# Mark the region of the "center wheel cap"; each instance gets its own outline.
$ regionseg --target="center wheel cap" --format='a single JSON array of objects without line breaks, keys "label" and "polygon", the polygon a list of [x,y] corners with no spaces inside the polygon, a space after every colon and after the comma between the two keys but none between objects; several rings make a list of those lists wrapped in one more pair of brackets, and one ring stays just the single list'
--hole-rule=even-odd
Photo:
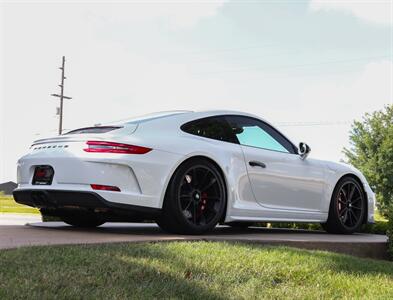
[{"label": "center wheel cap", "polygon": [[199,193],[200,192],[194,192],[193,197],[195,201],[195,202],[199,202],[201,197]]}]

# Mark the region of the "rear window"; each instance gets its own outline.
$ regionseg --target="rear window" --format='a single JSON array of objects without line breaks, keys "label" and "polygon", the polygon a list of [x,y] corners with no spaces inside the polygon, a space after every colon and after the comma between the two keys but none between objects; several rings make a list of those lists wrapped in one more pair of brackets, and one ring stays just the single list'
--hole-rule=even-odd
[{"label": "rear window", "polygon": [[224,117],[209,117],[201,119],[192,121],[181,126],[181,130],[182,130],[190,134],[212,139],[217,140],[233,143],[238,143],[237,139],[233,132],[233,130],[228,123]]},{"label": "rear window", "polygon": [[106,133],[123,127],[115,126],[98,126],[96,127],[89,127],[77,129],[66,133],[66,135],[71,134],[93,134]]}]

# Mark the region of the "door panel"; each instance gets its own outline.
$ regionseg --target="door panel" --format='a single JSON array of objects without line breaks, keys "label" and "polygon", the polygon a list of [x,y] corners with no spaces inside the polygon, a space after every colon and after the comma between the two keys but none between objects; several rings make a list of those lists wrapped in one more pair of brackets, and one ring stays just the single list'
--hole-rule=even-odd
[{"label": "door panel", "polygon": [[324,185],[324,167],[317,161],[309,160],[302,160],[297,153],[297,149],[288,139],[272,126],[261,120],[252,117],[242,116],[228,116],[227,120],[241,146],[244,155],[251,187],[254,194],[255,201],[265,208],[298,211],[320,211]]},{"label": "door panel", "polygon": [[322,198],[324,187],[324,174],[323,167],[318,161],[314,161],[310,159],[302,160],[298,155],[246,146],[242,146],[242,148],[246,161],[249,178],[256,201],[261,205],[268,208],[292,210],[305,210],[320,211]]}]

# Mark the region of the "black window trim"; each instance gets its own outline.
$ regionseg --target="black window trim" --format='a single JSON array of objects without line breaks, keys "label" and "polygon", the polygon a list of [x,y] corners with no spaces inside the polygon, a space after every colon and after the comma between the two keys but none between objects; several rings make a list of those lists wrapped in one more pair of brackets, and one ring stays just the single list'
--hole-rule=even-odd
[{"label": "black window trim", "polygon": [[[264,121],[255,117],[250,116],[246,115],[230,114],[225,114],[223,115],[215,115],[194,119],[185,123],[180,126],[180,129],[185,133],[202,138],[211,140],[233,144],[238,144],[238,145],[260,149],[287,154],[293,154],[298,155],[298,148],[276,128]],[[238,139],[234,133],[234,138],[236,142],[230,142],[228,141],[215,139],[194,134],[185,131],[184,127],[194,122],[206,120],[216,118],[222,118],[226,122],[229,127],[230,125],[227,118],[231,117],[242,117],[257,121],[262,123],[269,127],[279,135],[292,146],[293,149],[291,153],[287,148],[282,145],[288,152],[281,151],[248,145],[241,145]],[[277,142],[281,144],[278,140]]]},{"label": "black window trim", "polygon": [[229,128],[230,126],[225,117],[227,115],[211,115],[213,116],[201,117],[203,118],[194,119],[185,123],[180,126],[180,128],[184,133],[201,138],[215,141],[227,143],[240,145],[236,136],[237,135],[233,135],[233,138],[234,142],[223,140],[215,139],[210,137],[206,137],[201,135],[194,134],[186,131],[184,128],[185,127],[195,122],[197,122],[212,119],[222,119],[222,121],[224,121]]},{"label": "black window trim", "polygon": [[[231,115],[224,115],[227,117],[240,117],[247,118],[253,120],[255,120],[262,123],[266,126],[270,128],[276,133],[283,139],[288,142],[288,143],[292,148],[292,152],[283,145],[273,136],[272,137],[286,149],[289,151],[287,152],[260,147],[248,145],[241,145],[243,146],[255,148],[260,149],[264,149],[264,150],[276,152],[288,154],[293,154],[298,155],[298,148],[284,135],[277,129],[275,127],[264,121],[255,117],[250,116],[246,115],[238,115],[235,114]],[[267,134],[269,134],[270,135],[271,134],[267,132]]]}]

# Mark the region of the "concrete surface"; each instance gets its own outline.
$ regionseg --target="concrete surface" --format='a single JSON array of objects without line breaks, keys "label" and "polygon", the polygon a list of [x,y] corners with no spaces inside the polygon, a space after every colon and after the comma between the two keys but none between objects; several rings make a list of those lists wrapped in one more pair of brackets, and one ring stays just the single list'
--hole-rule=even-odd
[{"label": "concrete surface", "polygon": [[41,215],[37,214],[16,214],[4,213],[0,213],[0,226],[9,225],[24,225],[27,223],[41,222]]},{"label": "concrete surface", "polygon": [[362,257],[368,257],[380,259],[386,259],[387,237],[383,235],[362,234],[346,235],[334,235],[316,231],[292,230],[258,228],[254,227],[242,230],[232,228],[225,226],[219,226],[211,233],[201,236],[191,236],[168,234],[160,230],[156,224],[132,223],[108,223],[93,229],[86,229],[74,228],[61,222],[50,222],[46,223],[38,222],[25,225],[8,225],[0,226],[0,249],[14,248],[23,246],[44,245],[87,244],[123,242],[146,242],[169,241],[198,240],[243,242],[270,245],[286,245],[300,248],[325,250],[349,254]]}]

